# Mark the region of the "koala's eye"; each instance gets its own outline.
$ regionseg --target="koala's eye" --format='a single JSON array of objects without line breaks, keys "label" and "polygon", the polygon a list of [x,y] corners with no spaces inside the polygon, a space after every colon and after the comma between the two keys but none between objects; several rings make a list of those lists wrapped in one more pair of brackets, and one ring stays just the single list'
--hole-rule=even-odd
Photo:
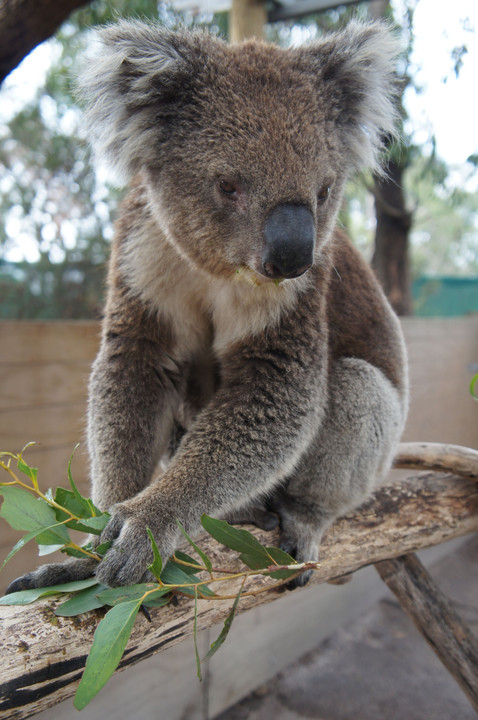
[{"label": "koala's eye", "polygon": [[237,192],[237,187],[227,180],[223,179],[222,178],[219,182],[219,187],[222,193],[228,196],[234,196]]},{"label": "koala's eye", "polygon": [[331,189],[329,185],[324,185],[320,190],[318,194],[318,199],[319,203],[321,203],[328,199],[328,198],[330,194],[330,189]]}]

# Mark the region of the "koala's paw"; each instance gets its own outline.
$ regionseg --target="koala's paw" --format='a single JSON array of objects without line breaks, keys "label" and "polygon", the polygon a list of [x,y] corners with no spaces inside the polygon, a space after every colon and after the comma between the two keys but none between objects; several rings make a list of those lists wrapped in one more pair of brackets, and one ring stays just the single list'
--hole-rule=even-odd
[{"label": "koala's paw", "polygon": [[110,541],[112,545],[95,571],[98,581],[111,587],[129,585],[144,581],[151,578],[147,568],[153,561],[153,554],[150,540],[147,531],[147,527],[151,528],[164,562],[173,552],[177,535],[177,531],[161,532],[157,531],[150,523],[151,517],[146,518],[138,511],[133,511],[124,504],[120,504],[113,508],[111,519],[100,537],[101,542]]},{"label": "koala's paw", "polygon": [[32,572],[26,574],[12,581],[6,590],[6,594],[42,587],[48,587],[54,585],[85,579],[93,575],[97,562],[92,559],[73,558],[61,563],[44,565]]}]

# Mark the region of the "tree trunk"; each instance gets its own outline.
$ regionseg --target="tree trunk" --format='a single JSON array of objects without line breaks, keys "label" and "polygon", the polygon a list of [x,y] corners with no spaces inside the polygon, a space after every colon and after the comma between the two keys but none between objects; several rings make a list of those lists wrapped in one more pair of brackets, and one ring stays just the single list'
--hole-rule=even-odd
[{"label": "tree trunk", "polygon": [[411,315],[410,277],[409,262],[409,233],[411,226],[412,214],[406,209],[402,183],[403,179],[403,167],[392,159],[388,163],[386,169],[386,175],[382,177],[374,176],[374,191],[377,222],[375,238],[375,246],[372,262],[372,266],[392,306],[398,315]]},{"label": "tree trunk", "polygon": [[264,39],[264,26],[267,21],[267,12],[265,0],[232,0],[232,6],[229,14],[230,22],[230,39],[232,43],[236,43],[246,39],[254,37],[258,39]]},{"label": "tree trunk", "polygon": [[87,4],[86,0],[0,0],[0,36],[4,39],[0,46],[0,82],[22,61],[25,56],[39,44],[53,35],[63,21],[65,21],[71,12],[81,6]]}]

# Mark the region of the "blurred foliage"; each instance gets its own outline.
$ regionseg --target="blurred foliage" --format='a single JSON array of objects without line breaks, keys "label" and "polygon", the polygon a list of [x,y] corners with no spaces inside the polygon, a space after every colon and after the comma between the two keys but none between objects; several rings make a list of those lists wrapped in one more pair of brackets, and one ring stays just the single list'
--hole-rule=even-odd
[{"label": "blurred foliage", "polygon": [[[182,25],[203,25],[216,34],[227,36],[227,13],[204,15],[183,15],[153,0],[96,0],[75,12],[50,42],[54,58],[44,83],[32,101],[17,108],[8,117],[0,110],[0,231],[0,318],[98,318],[101,309],[108,248],[113,232],[113,222],[122,193],[106,185],[91,169],[88,150],[81,125],[81,112],[75,100],[74,81],[92,27],[126,17],[157,19],[172,28]],[[414,272],[457,274],[478,272],[477,246],[478,193],[464,189],[472,186],[469,176],[460,183],[450,182],[450,170],[436,156],[432,135],[427,147],[414,145],[409,133],[404,132],[404,142],[391,150],[399,155],[405,171],[405,181],[410,207],[415,208],[412,263]],[[311,40],[346,23],[351,16],[367,17],[369,2],[362,2],[317,15],[267,26],[267,39],[284,46]],[[369,189],[374,183],[365,175],[349,184],[340,219],[366,256],[371,257],[374,231],[374,204]],[[417,2],[409,0],[400,18],[392,18],[389,5],[387,12],[401,34],[404,50],[401,66],[405,88],[412,84],[408,71],[413,42],[413,8]],[[458,73],[467,51],[463,45],[450,58],[450,70]],[[470,174],[477,170],[478,160],[470,157]],[[404,129],[409,130],[409,120],[403,110]]]}]

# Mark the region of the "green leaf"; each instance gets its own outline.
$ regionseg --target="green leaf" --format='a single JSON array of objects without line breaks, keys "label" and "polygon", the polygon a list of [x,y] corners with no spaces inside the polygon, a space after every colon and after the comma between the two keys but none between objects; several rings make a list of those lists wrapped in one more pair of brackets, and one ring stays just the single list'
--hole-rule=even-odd
[{"label": "green leaf", "polygon": [[181,532],[186,539],[193,548],[198,554],[202,560],[206,568],[210,573],[212,570],[212,562],[208,557],[197,545],[189,536],[177,518],[176,522]]},{"label": "green leaf", "polygon": [[275,579],[285,579],[296,574],[298,570],[284,570],[272,571],[268,568],[274,564],[283,565],[290,565],[297,564],[296,560],[280,548],[272,547],[267,547],[268,561],[264,562],[264,558],[253,555],[241,554],[240,559],[246,566],[263,574],[271,577]]},{"label": "green leaf", "polygon": [[38,469],[30,466],[23,460],[21,454],[18,458],[17,464],[18,470],[27,476],[32,482],[34,487],[38,489],[38,484],[37,479]]},{"label": "green leaf", "polygon": [[100,622],[95,633],[93,644],[87,659],[86,666],[75,696],[74,705],[78,710],[84,708],[106,683],[117,667],[130,637],[134,622],[141,605],[140,601],[135,600],[130,602],[124,602],[112,608]]},{"label": "green leaf", "polygon": [[147,530],[151,542],[153,553],[153,563],[147,567],[158,580],[160,576],[163,566],[161,555],[158,548],[151,531],[148,527]]},{"label": "green leaf", "polygon": [[0,598],[0,605],[22,605],[29,604],[41,597],[62,593],[67,593],[76,592],[98,584],[96,578],[89,578],[79,581],[73,581],[57,585],[20,591],[6,595]]},{"label": "green leaf", "polygon": [[100,592],[107,589],[107,585],[96,584],[81,591],[57,607],[55,611],[55,615],[67,617],[75,616],[104,606],[105,603],[101,602],[97,597]]},{"label": "green leaf", "polygon": [[171,598],[171,594],[168,592],[167,594],[159,595],[155,593],[150,595],[144,600],[143,605],[148,608],[158,608],[166,605],[170,603]]},{"label": "green leaf", "polygon": [[194,617],[193,628],[193,637],[195,654],[196,660],[197,676],[199,680],[202,681],[201,661],[200,659],[197,642],[197,603],[198,599],[197,586],[195,589]]},{"label": "green leaf", "polygon": [[203,661],[207,661],[214,655],[224,642],[230,630],[242,592],[244,585],[244,580],[235,599],[230,612],[224,623],[224,625],[217,639],[212,644],[208,652]]},{"label": "green leaf", "polygon": [[79,530],[81,524],[81,529],[85,529],[84,531],[92,533],[98,535],[100,535],[108,523],[111,517],[109,513],[105,512],[98,516],[83,519],[81,523],[77,523]]},{"label": "green leaf", "polygon": [[92,544],[88,544],[87,548],[92,550],[97,554],[101,556],[104,556],[109,549],[113,543],[113,541],[107,541],[105,542],[100,544],[95,547],[89,546]]},{"label": "green leaf", "polygon": [[478,384],[478,374],[477,374],[473,376],[473,377],[470,384],[470,392],[473,398],[478,401],[478,396],[476,393],[475,386],[477,386]]},{"label": "green leaf", "polygon": [[142,583],[129,586],[114,588],[110,588],[98,594],[98,598],[105,604],[113,606],[121,603],[139,600],[143,598],[146,593],[150,593],[145,600],[145,605],[147,601],[153,601],[169,593],[171,590],[161,588],[154,583]]},{"label": "green leaf", "polygon": [[61,551],[63,549],[64,545],[46,545],[38,544],[38,555],[41,557],[51,554],[57,551]]},{"label": "green leaf", "polygon": [[[298,564],[296,560],[282,549],[275,547],[267,547],[267,550],[273,561],[279,565],[291,565]],[[275,579],[286,579],[296,574],[298,570],[281,570],[277,571],[273,571],[266,573]]]},{"label": "green leaf", "polygon": [[61,487],[58,487],[55,492],[54,501],[77,517],[88,518],[92,516],[88,502],[86,499],[72,491]]},{"label": "green leaf", "polygon": [[266,567],[271,563],[271,559],[266,549],[251,533],[244,529],[239,529],[230,525],[226,521],[213,518],[203,514],[201,522],[206,531],[219,542],[227,547],[240,552],[251,562],[259,563],[259,567]]},{"label": "green leaf", "polygon": [[[201,582],[200,578],[185,571],[171,560],[169,560],[161,573],[161,581],[165,584],[177,587],[178,586],[185,586],[180,588],[181,592],[194,598],[194,585]],[[199,595],[207,597],[214,597],[215,593],[206,585],[201,585],[199,589],[198,588]]]},{"label": "green leaf", "polygon": [[[14,529],[35,532],[39,543],[45,545],[68,543],[70,539],[67,528],[63,525],[59,525],[53,510],[43,499],[34,497],[31,493],[15,486],[0,486],[0,493],[4,498],[1,509],[0,514]],[[43,531],[40,535],[37,531]]]},{"label": "green leaf", "polygon": [[[41,537],[47,537],[46,531],[52,530],[58,527],[64,527],[57,524],[48,528],[40,527],[40,529],[31,532],[21,538],[15,545],[9,553],[5,559],[0,567],[1,571],[3,568],[10,559],[32,539],[37,539],[37,540]],[[59,547],[63,547],[64,546],[52,545],[51,546],[55,552]],[[48,547],[40,544],[39,547],[41,548]],[[44,551],[43,554],[47,554]]]},{"label": "green leaf", "polygon": [[[69,520],[66,524],[69,528],[83,532],[93,533],[99,535],[106,526],[110,518],[108,513],[93,514],[95,509],[90,500],[78,495],[74,492],[63,488],[57,488],[54,499],[56,503],[77,517],[81,518],[81,521],[73,520]],[[66,521],[70,515],[60,509],[55,508],[55,513],[58,520]]]},{"label": "green leaf", "polygon": [[79,442],[74,448],[69,460],[67,472],[70,485],[74,494],[79,501],[84,501],[88,504],[90,511],[89,516],[93,517],[103,515],[102,511],[97,508],[92,501],[92,500],[81,495],[76,486],[74,482],[71,470],[71,466],[74,454],[79,445]]}]

